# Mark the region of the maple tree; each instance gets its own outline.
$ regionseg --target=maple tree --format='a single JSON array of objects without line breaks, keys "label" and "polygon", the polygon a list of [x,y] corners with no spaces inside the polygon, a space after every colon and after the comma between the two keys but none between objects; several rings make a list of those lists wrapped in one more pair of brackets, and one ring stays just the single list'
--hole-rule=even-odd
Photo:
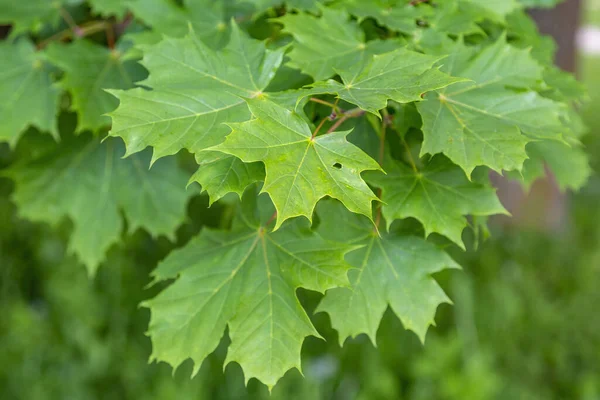
[{"label": "maple tree", "polygon": [[[15,182],[12,198],[22,218],[55,225],[67,218],[73,226],[68,248],[94,275],[110,246],[119,245],[121,235],[140,229],[175,241],[177,229],[186,221],[186,202],[200,190],[225,206],[220,229],[206,228],[194,239],[165,258],[153,274],[154,281],[175,281],[156,297],[143,303],[150,311],[151,358],[177,366],[190,357],[197,370],[227,331],[231,341],[227,361],[239,362],[247,379],[256,378],[271,388],[291,368],[301,369],[300,352],[306,336],[320,336],[296,295],[298,287],[324,294],[317,311],[328,313],[341,342],[364,332],[375,344],[377,328],[387,306],[423,341],[439,304],[451,301],[431,275],[442,270],[460,268],[443,249],[450,244],[465,248],[487,216],[506,213],[489,181],[489,171],[504,173],[528,186],[550,166],[562,188],[579,189],[591,172],[579,140],[584,130],[574,107],[586,96],[575,79],[551,65],[553,48],[534,45],[542,41],[525,14],[525,6],[551,6],[557,1],[407,0],[271,0],[183,1],[160,0],[92,1],[0,0],[0,24],[12,25],[11,33],[0,45],[0,141],[14,149],[14,161],[2,174]],[[31,131],[53,136],[55,143],[29,139]],[[181,160],[193,153],[195,173]]]}]

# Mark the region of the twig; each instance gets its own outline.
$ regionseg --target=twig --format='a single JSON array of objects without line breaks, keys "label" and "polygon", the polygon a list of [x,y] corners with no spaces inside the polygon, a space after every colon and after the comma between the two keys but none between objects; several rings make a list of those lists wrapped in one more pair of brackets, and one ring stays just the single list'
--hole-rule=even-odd
[{"label": "twig", "polygon": [[336,121],[336,123],[330,127],[327,133],[331,133],[335,131],[341,125],[346,121],[351,118],[354,118],[359,117],[365,114],[365,111],[357,108],[344,113],[342,117]]},{"label": "twig", "polygon": [[[95,33],[100,32],[106,29],[106,21],[92,21],[88,23],[79,27],[80,34],[75,35],[79,37],[83,37],[91,35]],[[48,44],[54,41],[61,41],[69,39],[74,36],[74,32],[70,29],[66,29],[51,36],[38,43],[37,46],[38,50],[45,48]]]},{"label": "twig", "polygon": [[325,117],[327,118],[323,118],[321,122],[319,124],[316,129],[313,133],[311,137],[311,140],[315,138],[316,137],[318,133],[321,129],[326,121],[329,120],[329,117]]},{"label": "twig", "polygon": [[341,111],[337,105],[337,103],[339,100],[340,99],[336,100],[336,103],[331,103],[321,99],[313,97],[312,96],[309,100],[313,102],[328,106],[332,108],[335,112],[340,113]]},{"label": "twig", "polygon": [[115,46],[115,35],[114,26],[112,23],[108,22],[107,21],[105,29],[106,33],[107,45],[110,50],[114,50]]}]

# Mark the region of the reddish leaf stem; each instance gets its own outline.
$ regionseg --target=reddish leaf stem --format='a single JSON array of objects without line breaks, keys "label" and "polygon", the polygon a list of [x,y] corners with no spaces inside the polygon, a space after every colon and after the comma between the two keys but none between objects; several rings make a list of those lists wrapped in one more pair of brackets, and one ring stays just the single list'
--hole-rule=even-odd
[{"label": "reddish leaf stem", "polygon": [[331,133],[337,131],[335,130],[346,121],[351,118],[354,118],[359,117],[365,114],[365,111],[357,108],[349,111],[343,114],[343,116],[337,120],[335,124],[331,126],[327,132],[327,133]]}]

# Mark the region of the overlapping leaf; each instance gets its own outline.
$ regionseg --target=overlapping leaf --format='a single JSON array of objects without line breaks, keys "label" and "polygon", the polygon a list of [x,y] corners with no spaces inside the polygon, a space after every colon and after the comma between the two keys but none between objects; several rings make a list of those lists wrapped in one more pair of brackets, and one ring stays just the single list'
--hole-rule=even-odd
[{"label": "overlapping leaf", "polygon": [[13,166],[6,174],[15,181],[14,202],[18,205],[20,216],[31,220],[56,224],[67,216],[73,224],[73,231],[68,248],[78,256],[88,269],[90,274],[94,274],[109,247],[118,242],[124,227],[122,213],[126,216],[130,233],[142,227],[155,236],[165,235],[173,239],[176,228],[185,221],[187,201],[194,191],[185,189],[187,176],[177,165],[174,158],[162,160],[149,170],[149,153],[132,156],[125,160],[121,159],[124,150],[120,140],[109,140],[100,145],[99,139],[91,139],[88,134],[77,138],[63,138],[59,146],[27,163]]},{"label": "overlapping leaf", "polygon": [[0,25],[13,25],[13,34],[22,33],[29,30],[37,31],[41,28],[43,24],[48,23],[55,26],[61,19],[61,8],[66,1],[62,0],[51,1],[45,0],[29,0],[25,1],[13,0],[0,0]]},{"label": "overlapping leaf", "polygon": [[[198,371],[205,357],[215,349],[228,325],[231,342],[225,363],[236,362],[240,364],[247,381],[253,376],[271,388],[290,368],[301,369],[300,352],[303,341],[308,335],[319,336],[295,295],[296,288],[301,287],[322,292],[348,283],[347,273],[349,266],[344,260],[344,255],[353,248],[349,245],[327,241],[294,221],[276,232],[270,232],[264,220],[245,212],[240,214],[231,233],[205,229],[200,235],[181,249],[173,252],[159,265],[154,274],[156,280],[177,278],[174,284],[145,304],[151,311],[149,333],[153,343],[153,358],[167,362],[176,367],[189,357],[195,362],[194,372]],[[254,202],[244,198],[246,206]]]},{"label": "overlapping leaf", "polygon": [[321,221],[318,231],[326,238],[363,246],[347,255],[347,259],[354,268],[349,274],[351,287],[329,289],[316,311],[328,312],[334,328],[338,331],[341,345],[347,337],[354,337],[362,333],[366,333],[374,344],[376,341],[376,332],[388,304],[402,322],[405,328],[415,332],[423,342],[428,328],[433,325],[436,309],[442,303],[450,303],[449,298],[430,275],[448,268],[460,268],[447,254],[435,246],[417,237],[391,234],[378,235],[369,220],[361,216],[348,214],[337,202],[327,201],[319,204],[317,211]]},{"label": "overlapping leaf", "polygon": [[127,145],[127,154],[131,154],[150,146],[154,149],[153,160],[176,153],[183,148],[195,153],[222,142],[229,130],[223,123],[241,122],[250,118],[250,113],[242,97],[254,97],[260,95],[273,77],[283,58],[283,52],[266,50],[264,44],[249,38],[235,26],[230,42],[224,49],[217,51],[208,48],[193,32],[183,39],[168,39],[146,49],[143,64],[150,72],[149,78],[142,83],[152,91],[139,88],[127,91],[112,91],[121,101],[116,111],[112,113],[113,125],[110,135],[122,137]]},{"label": "overlapping leaf", "polygon": [[112,16],[123,17],[127,10],[127,4],[128,0],[88,0],[94,12],[98,13],[105,16]]},{"label": "overlapping leaf", "polygon": [[525,162],[521,177],[526,186],[530,186],[535,180],[546,176],[546,168],[549,167],[552,172],[561,190],[571,189],[578,190],[587,182],[592,173],[588,157],[579,144],[575,144],[569,145],[562,142],[548,140],[529,144],[527,148],[529,159]]},{"label": "overlapping leaf", "polygon": [[203,153],[202,158],[200,162],[198,171],[191,177],[190,182],[196,182],[200,184],[203,191],[207,192],[211,204],[223,197],[229,193],[235,193],[241,197],[247,187],[254,183],[263,181],[265,176],[264,165],[260,163],[244,163],[239,159],[223,153],[207,151]]},{"label": "overlapping leaf", "polygon": [[417,171],[398,162],[391,162],[385,165],[387,174],[369,174],[368,181],[382,190],[383,214],[387,221],[389,226],[394,220],[411,217],[415,218],[421,222],[425,229],[426,236],[434,232],[444,235],[463,248],[462,233],[467,224],[466,215],[485,216],[507,212],[500,203],[493,188],[485,185],[469,181],[462,170],[451,163],[443,157],[435,157],[423,170]]},{"label": "overlapping leaf", "polygon": [[520,50],[509,46],[502,37],[496,43],[473,56],[473,51],[461,44],[457,44],[453,54],[441,69],[453,75],[471,79],[472,82],[459,83],[426,96],[426,101],[417,104],[423,119],[424,142],[421,153],[443,153],[464,169],[468,176],[478,165],[485,165],[497,171],[508,170],[520,170],[526,157],[525,145],[535,138],[561,139],[566,130],[561,120],[567,109],[561,104],[542,97],[534,91],[524,89],[538,86],[542,79],[543,68],[531,58],[527,50]]},{"label": "overlapping leaf", "polygon": [[343,8],[360,19],[369,18],[375,18],[377,22],[394,30],[408,33],[412,33],[417,27],[417,20],[422,20],[433,14],[434,9],[426,4],[422,4],[418,5],[410,0],[347,0],[338,4],[338,8]]},{"label": "overlapping leaf", "polygon": [[104,114],[115,110],[118,104],[118,100],[104,90],[109,89],[128,89],[134,87],[135,82],[145,78],[148,73],[134,60],[128,59],[125,55],[130,45],[125,44],[120,45],[113,51],[87,40],[80,40],[68,45],[53,44],[47,48],[48,58],[65,72],[61,86],[72,94],[73,101],[72,108],[77,111],[79,118],[78,129],[94,131],[110,125],[110,118]]},{"label": "overlapping leaf", "polygon": [[372,55],[383,53],[396,49],[399,42],[393,40],[381,41],[377,40],[366,42],[364,32],[357,23],[349,21],[349,16],[346,12],[323,7],[321,17],[316,17],[306,13],[288,14],[276,20],[284,24],[284,31],[294,36],[293,48],[289,54],[291,60],[289,65],[301,70],[311,76],[317,81],[332,77],[339,70],[344,70],[351,66],[359,66],[368,61]]},{"label": "overlapping leaf", "polygon": [[263,191],[269,193],[277,210],[276,230],[288,218],[303,216],[311,220],[315,205],[323,196],[329,196],[340,200],[350,211],[371,217],[371,202],[377,198],[362,179],[360,173],[366,170],[377,170],[380,166],[357,147],[347,142],[346,137],[349,132],[336,132],[314,138],[307,122],[295,113],[264,98],[248,99],[248,105],[255,119],[239,124],[230,124],[233,130],[224,143],[212,149],[239,157],[244,162],[264,162],[266,169],[266,177]]},{"label": "overlapping leaf", "polygon": [[371,61],[358,68],[354,68],[350,71],[338,71],[342,79],[342,83],[332,80],[317,83],[313,85],[314,93],[332,93],[344,100],[377,115],[379,111],[387,106],[388,100],[393,100],[400,103],[406,103],[421,100],[421,96],[426,92],[445,87],[456,82],[465,81],[461,78],[453,78],[433,67],[436,62],[440,61],[440,57],[427,55],[401,48],[381,55],[374,55]]},{"label": "overlapping leaf", "polygon": [[57,136],[56,115],[58,111],[58,101],[60,90],[53,84],[50,74],[50,67],[41,54],[35,52],[33,45],[27,41],[23,40],[15,44],[7,43],[0,43],[0,122],[0,142],[6,141],[13,146],[27,127],[32,126]]},{"label": "overlapping leaf", "polygon": [[459,0],[465,3],[473,6],[481,10],[486,13],[486,16],[500,21],[504,21],[504,18],[513,11],[518,10],[521,6],[518,0]]}]

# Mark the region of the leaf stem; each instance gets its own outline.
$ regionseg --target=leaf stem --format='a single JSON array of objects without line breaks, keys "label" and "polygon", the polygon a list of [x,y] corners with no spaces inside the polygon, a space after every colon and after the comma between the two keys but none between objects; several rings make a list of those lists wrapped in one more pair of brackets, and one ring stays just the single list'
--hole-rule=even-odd
[{"label": "leaf stem", "polygon": [[357,108],[344,113],[343,116],[339,119],[337,120],[335,124],[331,126],[327,132],[327,133],[331,133],[336,131],[337,128],[341,125],[347,120],[351,118],[354,118],[359,117],[365,114],[365,111],[361,109]]},{"label": "leaf stem", "polygon": [[409,146],[404,137],[401,137],[401,141],[406,151],[408,158],[409,163],[411,167],[415,173],[418,173],[418,169],[415,162],[413,157]]},{"label": "leaf stem", "polygon": [[277,215],[277,211],[276,210],[266,223],[265,226],[266,228],[269,225],[276,219]]},{"label": "leaf stem", "polygon": [[78,26],[71,15],[65,8],[61,7],[59,11],[63,19],[67,24],[71,30],[76,34],[74,35],[79,35],[80,28]]},{"label": "leaf stem", "polygon": [[380,166],[384,167],[383,166],[385,151],[386,133],[389,122],[390,117],[388,111],[384,108],[382,111],[383,116],[382,120],[380,136],[379,158],[378,159]]},{"label": "leaf stem", "polygon": [[[385,148],[387,127],[390,122],[390,116],[386,108],[381,111],[383,115],[381,127],[380,138],[379,156],[378,160],[379,164],[383,167],[383,163],[385,154]],[[375,223],[376,229],[378,231],[382,216],[382,203],[379,203],[377,207]],[[380,187],[377,191],[377,196],[381,201],[382,195],[382,190]]]},{"label": "leaf stem", "polygon": [[[92,21],[88,23],[79,27],[78,28],[80,33],[75,36],[79,37],[83,37],[91,35],[95,33],[100,32],[106,29],[106,21]],[[50,43],[56,41],[61,41],[69,39],[75,34],[71,29],[66,29],[51,36],[38,43],[37,45],[38,51],[44,48]]]},{"label": "leaf stem", "polygon": [[115,46],[115,35],[114,26],[111,22],[107,22],[105,28],[106,33],[107,45],[110,50],[114,50]]},{"label": "leaf stem", "polygon": [[332,108],[335,112],[340,113],[340,111],[341,111],[337,105],[340,99],[336,100],[336,103],[331,103],[321,99],[313,97],[312,96],[309,100],[313,102],[328,106]]},{"label": "leaf stem", "polygon": [[311,137],[311,140],[315,138],[323,126],[325,122],[330,118],[328,117],[324,118],[323,118],[319,124],[316,129],[313,133]]}]

